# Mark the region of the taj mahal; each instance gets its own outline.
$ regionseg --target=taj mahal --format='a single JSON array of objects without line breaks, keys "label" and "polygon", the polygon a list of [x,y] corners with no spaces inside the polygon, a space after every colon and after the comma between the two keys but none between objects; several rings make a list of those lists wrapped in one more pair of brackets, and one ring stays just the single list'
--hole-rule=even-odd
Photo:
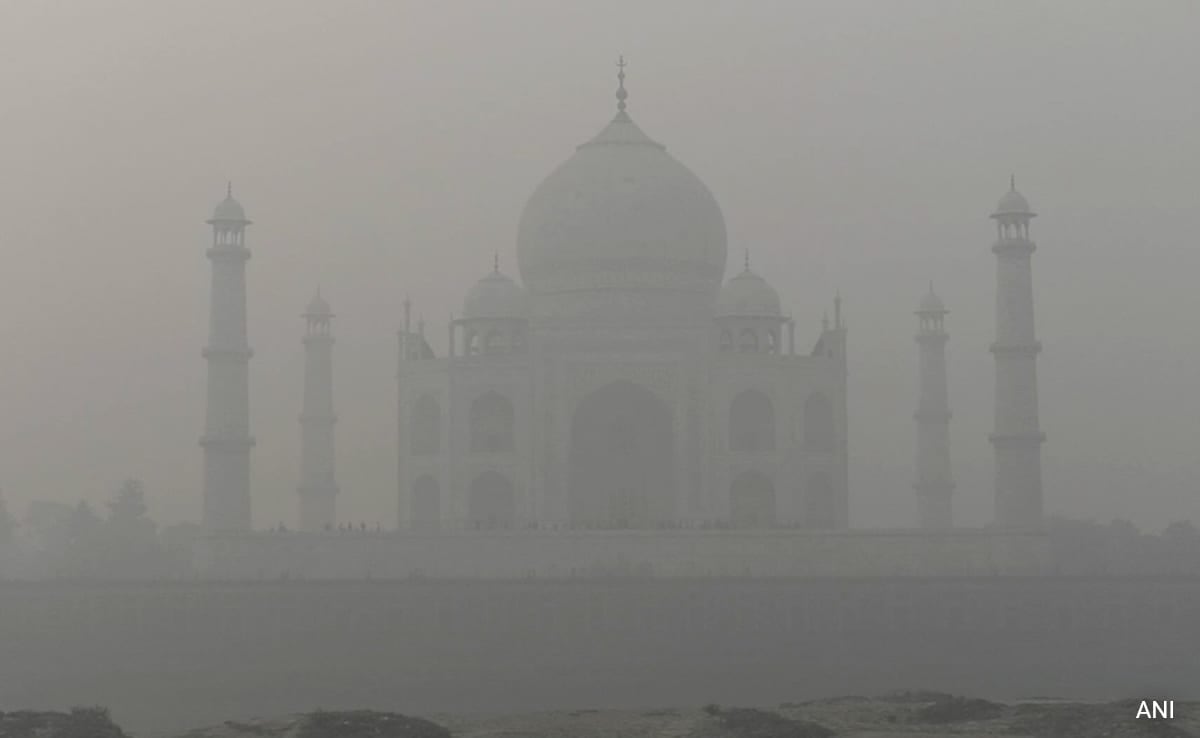
[{"label": "taj mahal", "polygon": [[[970,531],[953,526],[945,307],[931,287],[915,308],[919,380],[912,498],[920,525],[912,530],[856,531],[849,518],[847,335],[840,298],[830,289],[830,310],[812,335],[800,335],[777,290],[754,269],[748,251],[728,245],[721,208],[704,183],[628,114],[623,60],[618,75],[616,115],[536,186],[519,219],[515,276],[496,263],[465,295],[460,315],[444,326],[447,351],[437,356],[423,320],[414,323],[410,304],[397,320],[397,512],[396,529],[375,535],[338,535],[332,307],[319,292],[305,310],[305,370],[296,533],[252,533],[248,365],[251,358],[246,311],[247,217],[230,191],[212,215],[212,288],[204,458],[204,545],[201,555],[208,571],[221,576],[562,576],[620,571],[650,574],[1036,574],[1045,564],[1036,372],[1030,227],[1034,212],[1012,184],[993,212],[997,266],[995,365],[995,525]],[[741,265],[726,275],[731,249]]]}]

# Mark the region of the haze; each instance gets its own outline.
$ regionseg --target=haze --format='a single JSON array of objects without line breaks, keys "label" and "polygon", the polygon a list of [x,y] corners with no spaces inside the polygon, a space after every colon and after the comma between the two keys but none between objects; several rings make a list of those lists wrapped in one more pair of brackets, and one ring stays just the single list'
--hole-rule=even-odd
[{"label": "haze", "polygon": [[499,3],[113,2],[102,3],[6,2],[0,12],[0,87],[6,100],[0,161],[0,232],[5,274],[0,295],[0,489],[18,514],[33,499],[104,501],[126,476],[144,479],[152,516],[161,522],[199,519],[208,269],[206,219],[230,179],[251,220],[249,286],[255,519],[261,527],[295,520],[302,359],[300,311],[319,283],[335,309],[340,518],[395,522],[395,334],[406,294],[428,321],[435,349],[444,350],[446,320],[494,254],[515,274],[514,239],[522,204],[543,176],[612,117],[616,54],[628,59],[629,107],[641,126],[703,179],[722,205],[733,263],[749,248],[756,270],[769,276],[797,321],[797,342],[810,346],[835,288],[844,294],[850,349],[850,502],[853,527],[911,525],[916,303],[932,279],[947,305],[957,522],[982,525],[991,519],[994,262],[988,214],[1013,173],[1040,216],[1034,223],[1040,387],[1047,512],[1096,519],[1126,518],[1151,529],[1200,514],[1196,488],[1200,334],[1196,326],[1200,173],[1194,70],[1200,68],[1200,8],[1190,3],[1006,2],[514,2]]}]

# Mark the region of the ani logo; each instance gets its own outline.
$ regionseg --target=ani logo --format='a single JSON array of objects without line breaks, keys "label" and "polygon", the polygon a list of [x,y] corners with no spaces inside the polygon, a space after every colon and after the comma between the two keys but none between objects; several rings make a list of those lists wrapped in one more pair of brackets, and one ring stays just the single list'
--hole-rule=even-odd
[{"label": "ani logo", "polygon": [[1174,719],[1174,700],[1154,701],[1141,700],[1135,719],[1145,718],[1150,719]]}]

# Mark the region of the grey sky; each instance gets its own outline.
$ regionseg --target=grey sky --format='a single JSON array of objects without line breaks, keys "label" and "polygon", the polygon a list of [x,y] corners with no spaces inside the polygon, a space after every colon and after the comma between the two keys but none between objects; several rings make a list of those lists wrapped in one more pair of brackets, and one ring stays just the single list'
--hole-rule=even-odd
[{"label": "grey sky", "polygon": [[164,521],[198,518],[208,277],[206,219],[230,178],[251,219],[249,281],[256,522],[294,521],[301,373],[300,312],[318,282],[335,309],[340,509],[346,519],[394,522],[395,334],[407,293],[441,349],[447,317],[499,250],[502,268],[513,274],[515,228],[524,200],[546,173],[604,125],[613,112],[614,57],[627,55],[630,114],[706,182],[724,209],[735,263],[747,247],[798,320],[797,339],[810,344],[835,287],[845,295],[851,354],[851,515],[854,526],[911,523],[916,303],[931,278],[947,302],[957,506],[963,523],[990,520],[994,263],[988,214],[1013,172],[1040,216],[1034,225],[1042,416],[1047,510],[1082,517],[1127,517],[1152,528],[1182,517],[1199,518],[1200,332],[1196,327],[1200,177],[1200,99],[1194,93],[1200,6],[1185,2],[572,2],[28,2],[0,7],[0,87],[6,99],[0,155],[0,242],[4,256],[0,311],[0,489],[20,512],[31,498],[103,500],[126,475],[145,479],[153,516]]}]

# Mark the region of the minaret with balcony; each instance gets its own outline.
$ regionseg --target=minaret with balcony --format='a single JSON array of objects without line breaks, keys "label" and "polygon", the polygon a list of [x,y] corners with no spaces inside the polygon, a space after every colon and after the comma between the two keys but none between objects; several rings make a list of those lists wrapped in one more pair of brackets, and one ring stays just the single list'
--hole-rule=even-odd
[{"label": "minaret with balcony", "polygon": [[915,467],[915,485],[919,525],[922,529],[944,529],[952,526],[952,495],[954,486],[951,475],[949,425],[951,417],[948,396],[946,354],[945,349],[948,338],[944,323],[947,310],[931,284],[928,293],[923,297],[917,310],[918,330],[915,340],[919,348],[919,397],[915,417],[917,433]]},{"label": "minaret with balcony", "polygon": [[305,355],[303,409],[300,417],[301,435],[301,482],[298,489],[299,503],[299,526],[302,531],[330,530],[336,523],[336,500],[339,490],[335,477],[335,424],[337,419],[334,412],[332,347],[334,343],[331,324],[334,314],[318,289],[303,315],[306,326],[304,340]]},{"label": "minaret with balcony", "polygon": [[997,239],[991,249],[997,258],[996,339],[991,348],[995,362],[995,426],[990,438],[995,456],[995,520],[998,525],[1008,527],[1033,527],[1042,523],[1043,505],[1041,446],[1045,439],[1039,424],[1036,361],[1042,347],[1036,337],[1031,259],[1036,247],[1030,236],[1030,222],[1035,216],[1027,201],[1016,189],[1014,180],[991,216],[997,226]]},{"label": "minaret with balcony", "polygon": [[252,351],[248,345],[245,268],[251,254],[245,245],[245,229],[250,224],[241,205],[233,198],[230,185],[226,198],[217,205],[208,223],[212,228],[212,243],[207,252],[212,268],[209,341],[202,353],[207,362],[207,402],[204,434],[200,443],[204,451],[203,525],[210,531],[249,531],[252,527],[250,484],[250,454],[255,442],[249,431],[249,390],[248,369]]}]

